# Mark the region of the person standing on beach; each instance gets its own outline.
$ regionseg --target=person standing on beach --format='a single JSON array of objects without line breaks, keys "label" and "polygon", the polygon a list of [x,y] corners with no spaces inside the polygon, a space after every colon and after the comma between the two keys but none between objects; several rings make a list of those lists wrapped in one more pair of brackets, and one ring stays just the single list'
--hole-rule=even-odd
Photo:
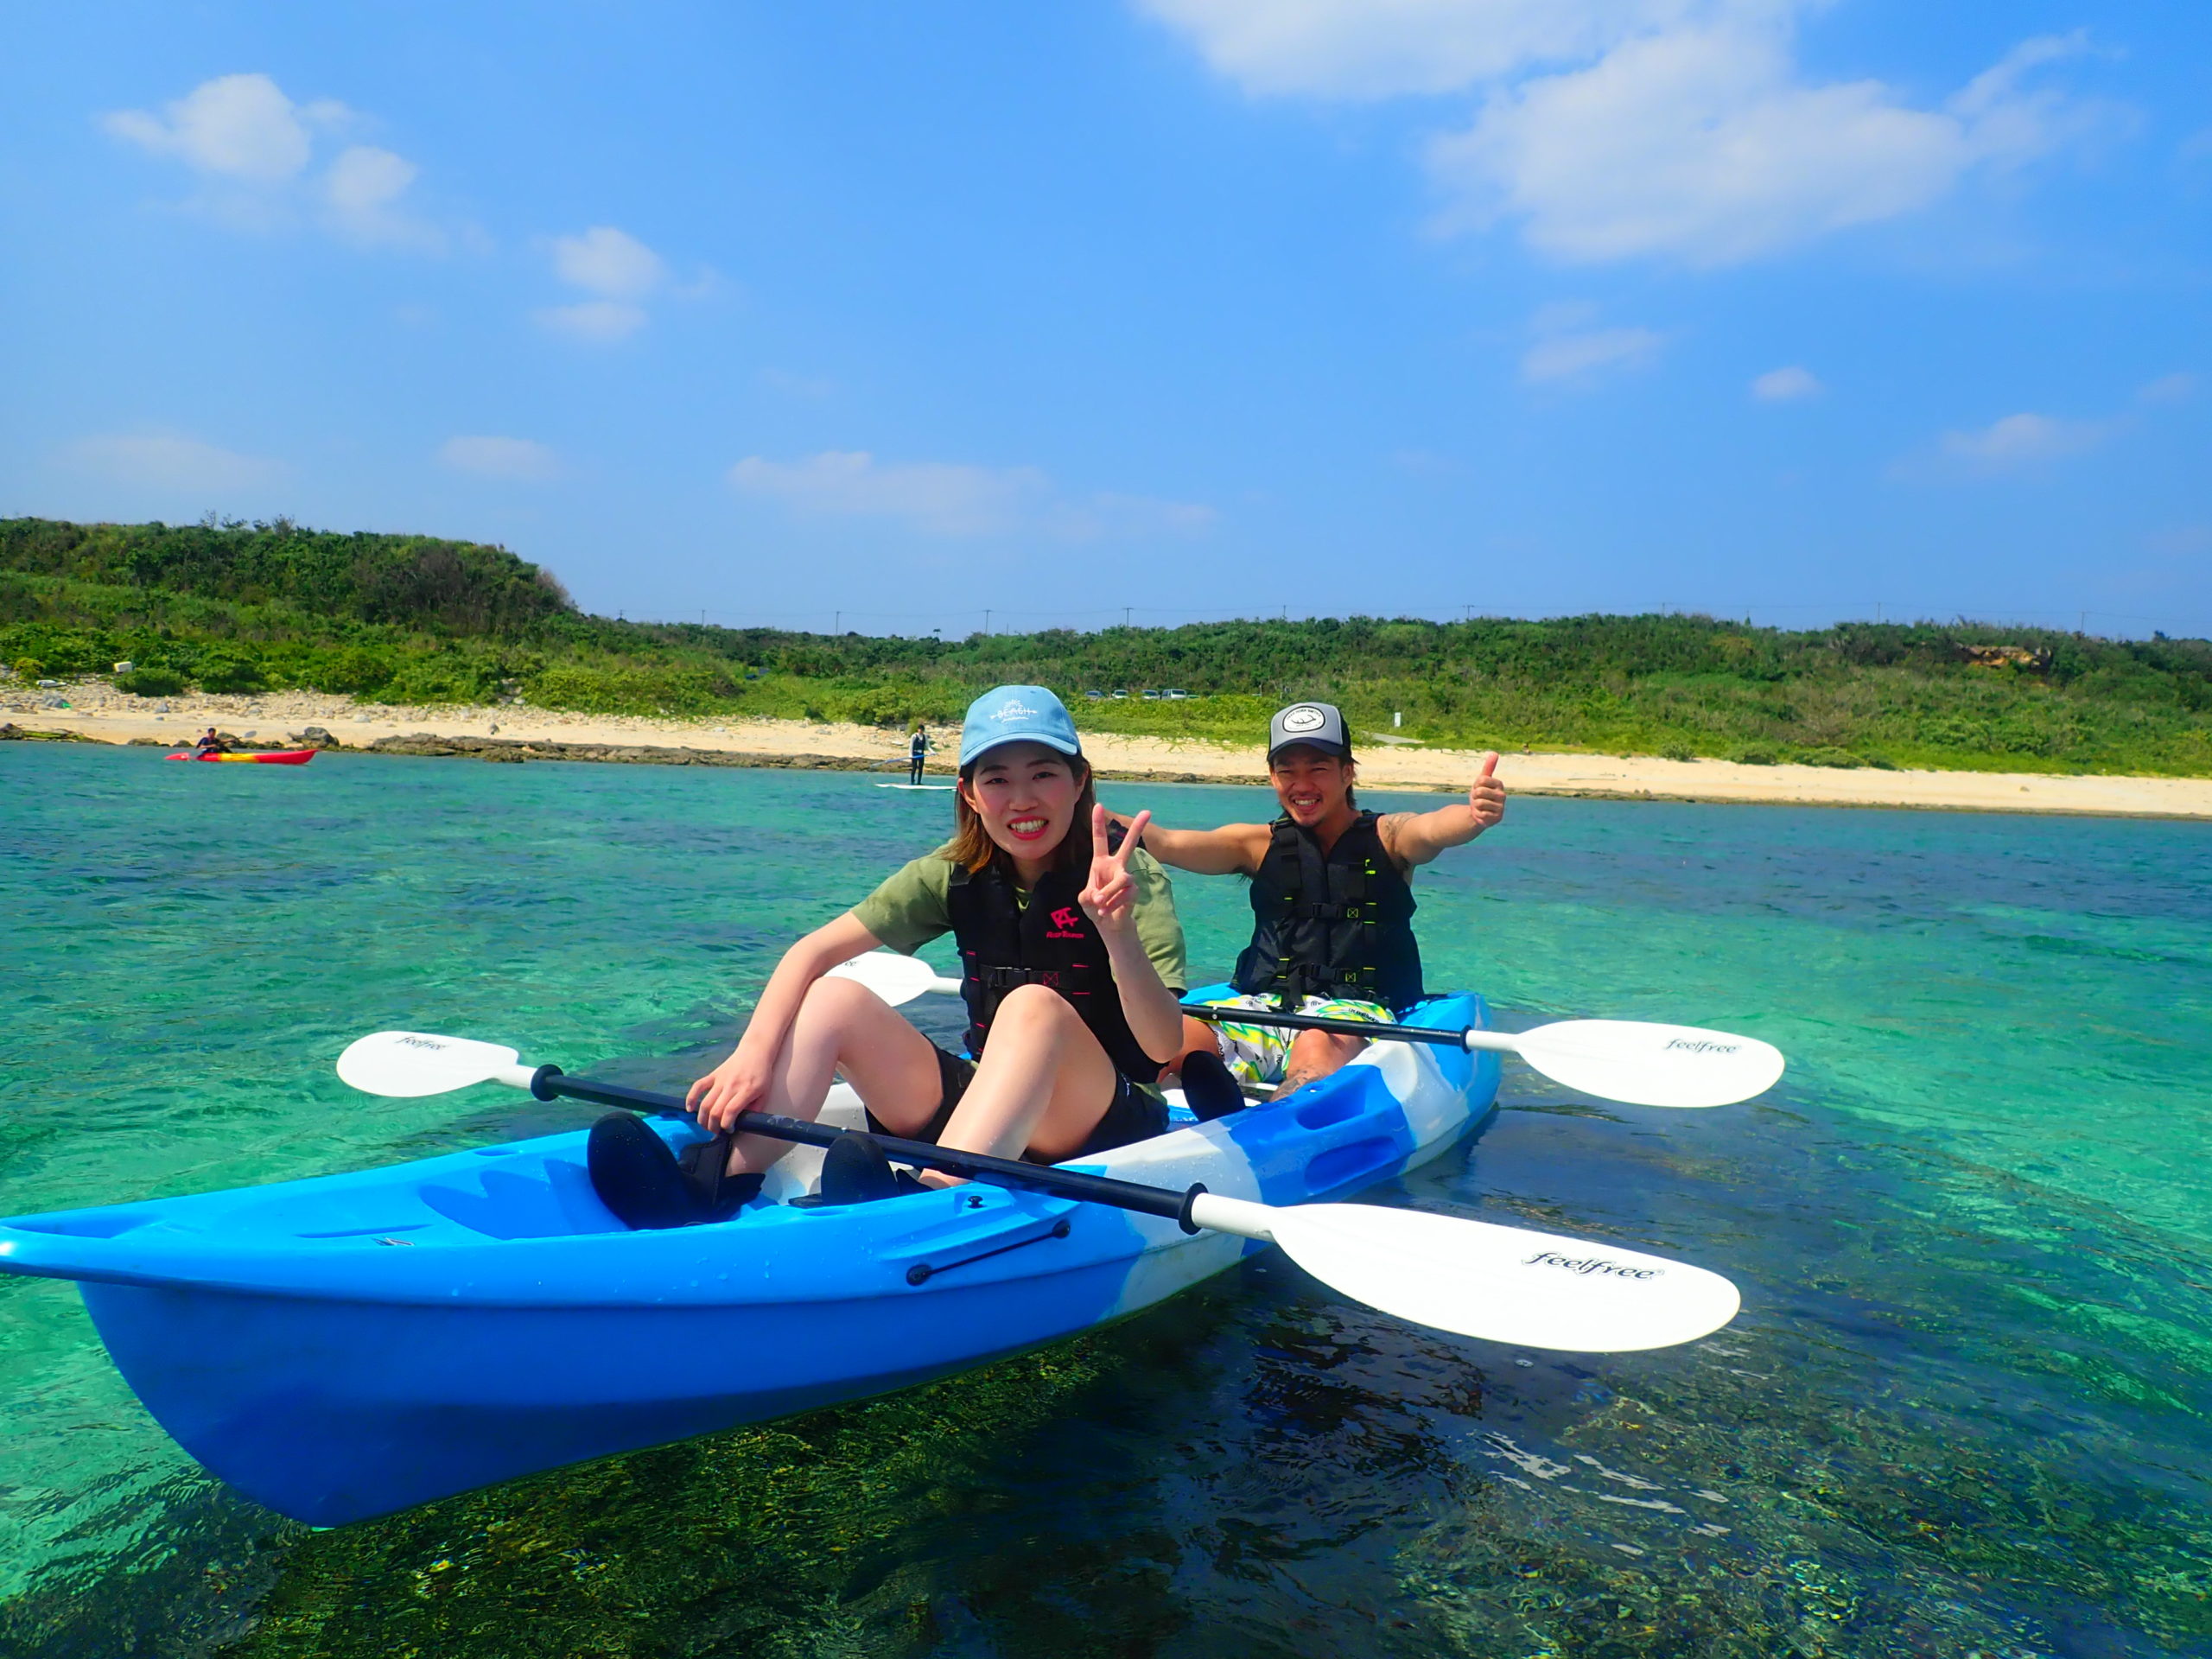
[{"label": "person standing on beach", "polygon": [[918,722],[912,736],[910,746],[910,785],[919,786],[923,779],[925,758],[933,746],[925,722]]},{"label": "person standing on beach", "polygon": [[[665,1227],[719,1218],[751,1196],[788,1142],[734,1132],[741,1112],[753,1109],[813,1122],[837,1075],[859,1093],[874,1131],[972,1152],[1048,1163],[1096,1154],[1165,1132],[1168,1108],[1152,1085],[1182,1039],[1179,1000],[1187,982],[1183,937],[1166,873],[1140,847],[1148,814],[1117,834],[1095,800],[1091,774],[1065,706],[1041,686],[1001,686],[975,700],[963,726],[952,839],[895,872],[861,904],[799,940],[782,955],[733,1054],[691,1085],[686,1103],[714,1139],[687,1148],[688,1166],[637,1116],[615,1112],[594,1126],[588,1147],[591,1181],[607,1207],[633,1227]],[[969,1058],[938,1046],[867,986],[829,970],[879,945],[907,953],[950,931],[961,954]],[[873,1134],[845,1134],[829,1148],[821,1179],[822,1204],[862,1203],[957,1179],[936,1172],[898,1176]]]},{"label": "person standing on beach", "polygon": [[[1425,813],[1362,811],[1355,801],[1357,770],[1342,713],[1331,703],[1300,702],[1279,710],[1270,721],[1268,767],[1282,812],[1269,824],[1230,824],[1207,831],[1149,827],[1144,845],[1165,864],[1198,874],[1247,875],[1255,923],[1251,943],[1239,957],[1231,982],[1238,994],[1209,1006],[1294,1012],[1376,1023],[1389,1023],[1424,996],[1420,953],[1413,928],[1412,871],[1498,823],[1505,812],[1506,788],[1494,775],[1498,755],[1488,753],[1465,801]],[[1201,1116],[1235,1108],[1234,1085],[1278,1086],[1283,1094],[1335,1071],[1365,1046],[1365,1039],[1225,1021],[1216,1027],[1186,1018],[1183,1084]]]}]

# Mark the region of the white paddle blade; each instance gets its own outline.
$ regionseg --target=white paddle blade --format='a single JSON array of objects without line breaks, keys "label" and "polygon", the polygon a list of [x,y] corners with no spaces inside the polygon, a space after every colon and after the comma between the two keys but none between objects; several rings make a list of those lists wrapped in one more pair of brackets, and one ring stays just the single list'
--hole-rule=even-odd
[{"label": "white paddle blade", "polygon": [[885,1002],[896,1007],[950,984],[956,990],[958,982],[941,980],[932,967],[918,958],[880,950],[863,954],[829,970],[828,976],[853,980],[872,990]]},{"label": "white paddle blade", "polygon": [[1631,1104],[1674,1108],[1709,1108],[1740,1103],[1764,1092],[1781,1077],[1786,1063],[1779,1050],[1763,1041],[1716,1031],[1680,1026],[1611,1020],[1575,1020],[1548,1025],[1518,1034],[1516,1052],[1545,1076],[1588,1095]]},{"label": "white paddle blade", "polygon": [[1700,1268],[1559,1236],[1411,1210],[1332,1204],[1299,1206],[1274,1212],[1268,1227],[1275,1241],[1303,1269],[1349,1297],[1414,1323],[1510,1344],[1580,1352],[1630,1351],[1691,1342],[1727,1325],[1741,1306],[1738,1292],[1728,1280]]},{"label": "white paddle blade", "polygon": [[475,1040],[407,1032],[383,1032],[359,1038],[340,1057],[336,1068],[340,1079],[362,1092],[389,1097],[415,1097],[444,1093],[497,1077],[518,1065],[518,1055],[515,1050]]}]

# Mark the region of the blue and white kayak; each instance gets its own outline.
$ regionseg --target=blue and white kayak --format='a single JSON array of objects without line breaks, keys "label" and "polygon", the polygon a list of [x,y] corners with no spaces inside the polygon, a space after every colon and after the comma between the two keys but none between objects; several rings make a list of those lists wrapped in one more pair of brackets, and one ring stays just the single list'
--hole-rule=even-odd
[{"label": "blue and white kayak", "polygon": [[[820,1153],[798,1147],[775,1168],[760,1198],[726,1222],[671,1230],[630,1232],[598,1202],[585,1173],[585,1134],[570,1132],[362,1173],[0,1221],[0,1271],[74,1280],[112,1359],[151,1414],[191,1456],[250,1498],[301,1522],[333,1526],[584,1459],[905,1388],[1064,1338],[1147,1307],[1228,1267],[1262,1244],[1116,1209],[980,1184],[848,1207],[793,1206],[818,1174]],[[1496,1053],[1384,1041],[1291,1100],[1166,1133],[1070,1166],[1154,1185],[1287,1205],[1341,1198],[1434,1159],[1492,1109],[1499,1077]],[[1483,1001],[1462,994],[1423,1003],[1407,1021],[1440,1028],[1488,1027]],[[841,1086],[823,1120],[858,1127],[860,1103]],[[673,1146],[699,1138],[688,1122],[654,1122]]]}]

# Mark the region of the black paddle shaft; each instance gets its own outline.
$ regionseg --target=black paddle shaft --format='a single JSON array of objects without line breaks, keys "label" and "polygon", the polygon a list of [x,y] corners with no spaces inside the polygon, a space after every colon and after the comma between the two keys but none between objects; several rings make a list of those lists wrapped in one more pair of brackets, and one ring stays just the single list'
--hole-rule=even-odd
[{"label": "black paddle shaft", "polygon": [[[1180,1192],[1048,1166],[1037,1165],[888,1136],[873,1136],[890,1159],[919,1166],[931,1167],[999,1186],[1037,1192],[1175,1220],[1189,1233],[1200,1230],[1189,1217],[1192,1202],[1206,1190],[1201,1183]],[[692,1116],[683,1098],[563,1074],[554,1065],[537,1067],[530,1090],[539,1100],[569,1097],[674,1117]],[[738,1131],[825,1148],[851,1131],[798,1119],[748,1110],[739,1115]]]},{"label": "black paddle shaft", "polygon": [[1462,1050],[1466,1047],[1465,1031],[1413,1027],[1401,1024],[1373,1023],[1333,1017],[1204,1005],[1181,1004],[1182,1012],[1204,1021],[1244,1023],[1308,1030],[1318,1030],[1381,1040],[1414,1041]]}]

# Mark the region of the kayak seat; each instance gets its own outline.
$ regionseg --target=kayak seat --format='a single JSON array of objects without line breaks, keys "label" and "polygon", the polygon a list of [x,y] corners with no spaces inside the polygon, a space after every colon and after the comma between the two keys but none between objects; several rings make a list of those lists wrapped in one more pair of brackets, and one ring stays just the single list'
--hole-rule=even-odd
[{"label": "kayak seat", "polygon": [[496,1166],[466,1182],[429,1184],[419,1190],[422,1202],[438,1215],[489,1238],[514,1239],[619,1232],[629,1230],[600,1202],[583,1168],[575,1162],[550,1158],[522,1172]]},{"label": "kayak seat", "polygon": [[1217,1054],[1201,1049],[1185,1055],[1179,1072],[1185,1103],[1192,1116],[1199,1122],[1211,1122],[1240,1112],[1248,1103],[1236,1080]]}]

